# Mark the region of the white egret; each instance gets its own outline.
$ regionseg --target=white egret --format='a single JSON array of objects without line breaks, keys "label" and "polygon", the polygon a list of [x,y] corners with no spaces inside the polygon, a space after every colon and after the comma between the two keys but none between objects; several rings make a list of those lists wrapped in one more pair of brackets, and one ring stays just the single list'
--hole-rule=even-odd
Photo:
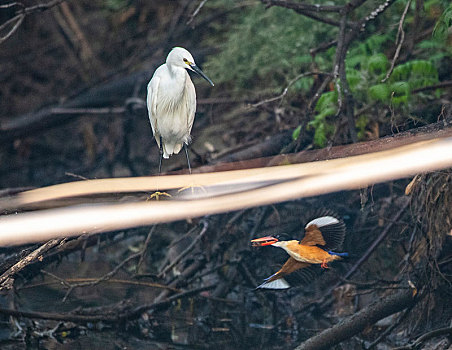
[{"label": "white egret", "polygon": [[193,58],[189,51],[180,47],[174,47],[167,56],[166,62],[156,69],[153,76],[148,84],[147,101],[147,105],[152,131],[160,150],[159,169],[159,175],[161,172],[162,158],[168,158],[173,154],[178,154],[184,146],[190,173],[191,169],[187,147],[191,140],[190,135],[195,116],[196,106],[196,95],[195,88],[186,69],[196,72],[214,86],[213,82],[197,67]]}]

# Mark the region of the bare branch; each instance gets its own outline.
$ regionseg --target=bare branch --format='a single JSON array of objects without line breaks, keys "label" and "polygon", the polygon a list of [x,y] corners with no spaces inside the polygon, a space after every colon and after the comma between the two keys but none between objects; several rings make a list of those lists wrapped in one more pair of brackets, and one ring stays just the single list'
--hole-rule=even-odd
[{"label": "bare branch", "polygon": [[[386,151],[346,158],[315,162],[315,165],[307,163],[227,172],[145,178],[91,180],[52,186],[51,188],[31,191],[15,198],[17,204],[28,200],[36,200],[36,194],[57,196],[64,187],[81,196],[81,189],[99,190],[99,186],[103,188],[104,193],[117,193],[120,188],[129,192],[183,187],[196,183],[203,186],[205,190],[194,194],[182,194],[169,201],[152,202],[146,201],[137,202],[98,204],[52,209],[14,215],[5,215],[0,222],[0,245],[20,244],[58,237],[73,236],[88,232],[97,233],[147,225],[231,211],[344,190],[358,189],[372,184],[406,177],[418,173],[452,167],[451,138],[440,138],[416,143]],[[92,197],[88,201],[94,203]],[[6,200],[3,204],[12,202]]]},{"label": "bare branch", "polygon": [[0,36],[0,44],[6,40],[19,28],[26,16],[35,12],[41,12],[49,9],[61,3],[66,0],[53,0],[44,4],[39,4],[29,7],[25,7],[22,3],[18,2],[14,2],[3,5],[0,6],[0,8],[10,8],[19,5],[20,9],[16,11],[16,15],[12,18],[8,20],[0,26],[0,32],[6,28],[13,23],[14,23],[13,27],[3,36]]},{"label": "bare branch", "polygon": [[331,75],[330,73],[322,72],[307,72],[301,74],[290,80],[288,84],[285,88],[281,94],[275,97],[267,99],[251,105],[251,106],[255,108],[260,106],[264,104],[280,100],[284,98],[287,93],[289,89],[294,83],[302,78],[309,76],[316,75]]},{"label": "bare branch", "polygon": [[392,350],[407,350],[416,349],[424,342],[432,338],[443,335],[452,335],[452,327],[444,327],[446,328],[442,328],[434,330],[424,334],[418,338],[411,344],[406,346],[398,347],[397,347]]},{"label": "bare branch", "polygon": [[367,23],[373,20],[379,16],[380,15],[393,4],[396,0],[386,0],[383,4],[379,6],[375,9],[368,15],[359,21],[359,25],[360,31],[364,31],[367,27]]},{"label": "bare branch", "polygon": [[0,44],[8,39],[19,27],[22,23],[25,17],[25,15],[24,14],[20,14],[10,19],[0,26],[0,31],[4,30],[7,27],[12,23],[16,22],[15,23],[11,29],[4,36],[0,36]]},{"label": "bare branch", "polygon": [[202,0],[195,10],[194,11],[190,16],[187,22],[186,23],[187,25],[191,24],[191,23],[197,15],[203,6],[204,6],[207,1],[208,0]]},{"label": "bare branch", "polygon": [[384,79],[381,80],[382,83],[386,82],[389,78],[394,68],[396,62],[399,56],[401,48],[404,42],[405,37],[405,33],[403,29],[403,24],[409,8],[411,4],[411,0],[409,0],[406,5],[400,20],[399,23],[398,31],[396,39],[396,43],[397,47],[393,58],[391,64],[391,66]]},{"label": "bare branch", "polygon": [[13,276],[20,271],[30,264],[39,259],[43,257],[41,256],[50,249],[61,243],[62,239],[58,238],[59,239],[52,239],[45,243],[22,259],[11,267],[0,276],[0,290],[9,289],[12,287],[13,280]]},{"label": "bare branch", "polygon": [[410,288],[401,292],[379,300],[348,318],[345,319],[334,326],[323,331],[306,341],[296,348],[296,350],[314,350],[331,349],[335,345],[361,332],[367,327],[377,321],[413,305],[417,301]]},{"label": "bare branch", "polygon": [[182,252],[168,265],[159,273],[158,277],[162,277],[172,268],[185,256],[192,251],[194,247],[198,244],[198,242],[204,235],[207,231],[208,226],[208,222],[205,220],[203,220],[202,223],[203,226],[200,232],[196,237],[184,251]]},{"label": "bare branch", "polygon": [[417,93],[429,90],[433,90],[441,88],[451,87],[452,85],[452,80],[448,80],[450,81],[444,81],[436,84],[423,87],[415,89],[411,92],[416,93]]},{"label": "bare branch", "polygon": [[12,2],[7,4],[1,5],[0,4],[0,9],[4,9],[9,8],[16,6],[18,6],[22,8],[25,8],[24,4],[19,2]]},{"label": "bare branch", "polygon": [[294,10],[300,10],[316,12],[340,12],[343,8],[343,6],[333,6],[321,5],[317,4],[313,5],[299,2],[295,2],[288,0],[261,0],[265,5],[269,7],[274,6],[278,6],[283,7]]}]

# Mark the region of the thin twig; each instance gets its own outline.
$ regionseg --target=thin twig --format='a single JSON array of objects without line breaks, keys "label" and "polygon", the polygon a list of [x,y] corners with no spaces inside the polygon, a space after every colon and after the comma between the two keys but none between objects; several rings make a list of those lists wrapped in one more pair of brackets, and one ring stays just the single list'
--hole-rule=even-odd
[{"label": "thin twig", "polygon": [[393,58],[391,64],[390,68],[387,73],[385,77],[381,82],[383,83],[387,81],[392,73],[395,66],[395,64],[399,56],[401,48],[404,42],[405,37],[405,33],[403,29],[403,24],[409,8],[411,4],[411,0],[409,0],[406,5],[400,20],[399,23],[398,31],[396,39],[396,43],[397,47]]},{"label": "thin twig", "polygon": [[27,266],[36,261],[42,259],[44,253],[61,243],[63,239],[61,237],[56,239],[52,239],[45,243],[12,266],[0,276],[0,290],[9,289],[11,288],[14,281],[13,276],[23,269]]},{"label": "thin twig", "polygon": [[186,23],[187,25],[191,24],[191,23],[197,15],[201,9],[207,1],[208,0],[202,0],[195,10],[194,11],[190,16],[187,22]]},{"label": "thin twig", "polygon": [[320,44],[317,48],[310,49],[310,51],[309,51],[311,56],[314,57],[320,52],[323,52],[336,45],[337,45],[337,39],[335,39],[328,42]]},{"label": "thin twig", "polygon": [[14,17],[8,20],[0,26],[0,31],[6,28],[10,24],[15,22],[14,26],[4,36],[0,36],[0,44],[6,40],[19,28],[23,21],[26,16],[32,13],[37,12],[41,12],[51,8],[61,3],[66,0],[54,0],[44,4],[40,4],[25,8],[23,4],[19,2],[14,2],[7,4],[3,5],[2,4],[0,8],[9,8],[15,6],[21,7],[21,9],[17,10]]},{"label": "thin twig", "polygon": [[419,88],[413,90],[412,93],[417,93],[429,90],[433,90],[437,89],[442,88],[452,87],[452,80],[448,80],[450,81],[444,81],[436,84],[423,87]]},{"label": "thin twig", "polygon": [[51,114],[65,114],[69,115],[74,114],[120,114],[125,113],[126,109],[125,107],[121,107],[101,108],[66,108],[54,107],[56,108],[51,108],[49,112]]},{"label": "thin twig", "polygon": [[288,84],[280,95],[259,102],[251,105],[251,107],[255,108],[260,106],[264,104],[276,101],[281,100],[284,98],[287,93],[289,89],[294,83],[300,79],[308,76],[317,75],[331,75],[330,73],[322,72],[308,72],[300,74],[291,80],[290,80]]},{"label": "thin twig", "polygon": [[366,347],[366,350],[370,350],[374,348],[377,345],[389,334],[404,321],[414,307],[414,303],[406,309],[401,317],[384,331],[378,336],[379,337]]},{"label": "thin twig", "polygon": [[[40,270],[45,274],[55,279],[58,282],[51,281],[47,281],[17,288],[17,290],[24,290],[29,289],[56,284],[62,284],[69,288],[70,288],[71,284],[86,282],[96,282],[99,278],[71,278],[63,279],[45,270]],[[181,292],[181,289],[175,288],[159,283],[143,281],[130,280],[116,279],[111,278],[100,283],[120,284],[140,286],[155,288],[160,289],[167,289],[174,292]]]},{"label": "thin twig", "polygon": [[0,44],[5,41],[19,28],[23,21],[25,17],[23,13],[12,18],[4,23],[0,26],[0,31],[1,31],[12,23],[15,22],[14,26],[3,36],[0,37]]},{"label": "thin twig", "polygon": [[46,271],[41,271],[44,273],[56,279],[65,285],[68,289],[62,301],[65,302],[69,296],[75,288],[91,286],[95,286],[102,282],[106,281],[116,274],[125,264],[134,259],[140,257],[141,251],[130,256],[125,259],[120,263],[112,270],[106,274],[92,281],[83,282],[72,284],[65,280],[61,278]]},{"label": "thin twig", "polygon": [[146,256],[150,241],[157,225],[153,225],[149,231],[149,232],[144,243],[142,251],[141,251],[139,260],[136,267],[136,273],[138,273],[142,264],[143,263]]},{"label": "thin twig", "polygon": [[172,268],[195,247],[199,240],[203,237],[207,230],[208,226],[209,226],[207,221],[203,219],[202,224],[203,226],[200,232],[187,248],[181,253],[168,265],[159,273],[158,277],[162,277],[163,276]]},{"label": "thin twig", "polygon": [[22,9],[26,7],[25,6],[23,3],[17,2],[12,2],[7,4],[1,5],[0,4],[0,9],[4,9],[9,8],[16,6],[18,6],[22,8]]},{"label": "thin twig", "polygon": [[396,214],[394,216],[389,224],[385,228],[378,237],[355,264],[342,278],[347,279],[353,275],[357,270],[370,256],[386,237],[392,227],[397,221],[409,205],[410,201],[407,199]]},{"label": "thin twig", "polygon": [[446,334],[452,335],[452,327],[447,327],[443,328],[440,328],[424,334],[418,338],[412,343],[409,345],[399,347],[392,349],[395,350],[406,350],[415,349],[425,341],[435,337],[443,335],[448,335]]},{"label": "thin twig", "polygon": [[340,12],[343,8],[343,6],[334,5],[328,6],[330,5],[309,4],[298,2],[291,1],[287,0],[261,0],[267,7],[276,6],[284,7],[289,9],[296,10],[305,10],[315,12]]}]

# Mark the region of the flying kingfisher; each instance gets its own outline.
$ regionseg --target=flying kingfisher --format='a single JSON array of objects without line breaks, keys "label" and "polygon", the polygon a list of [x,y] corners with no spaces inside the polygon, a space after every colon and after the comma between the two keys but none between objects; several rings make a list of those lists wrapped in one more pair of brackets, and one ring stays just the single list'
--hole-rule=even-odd
[{"label": "flying kingfisher", "polygon": [[256,288],[275,289],[286,289],[292,287],[284,277],[296,271],[310,266],[313,264],[321,264],[321,268],[328,268],[327,263],[347,257],[349,253],[339,253],[332,251],[341,247],[345,236],[345,223],[330,211],[324,211],[322,216],[316,218],[308,222],[305,227],[304,237],[300,241],[296,240],[281,240],[276,237],[270,236],[254,239],[251,242],[253,246],[266,246],[270,245],[284,249],[290,256],[281,269],[274,274],[264,280],[265,281]]}]

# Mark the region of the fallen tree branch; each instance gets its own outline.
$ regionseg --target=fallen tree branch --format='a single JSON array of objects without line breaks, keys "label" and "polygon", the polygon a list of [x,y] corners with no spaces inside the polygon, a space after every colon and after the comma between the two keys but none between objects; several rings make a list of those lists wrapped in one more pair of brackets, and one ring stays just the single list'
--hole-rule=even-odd
[{"label": "fallen tree branch", "polygon": [[[24,208],[40,202],[60,200],[64,198],[98,195],[108,193],[120,193],[143,192],[155,190],[159,188],[172,189],[193,185],[194,181],[205,186],[227,179],[231,180],[240,179],[246,176],[251,176],[269,172],[266,180],[287,180],[296,177],[319,174],[325,167],[329,168],[331,163],[318,161],[333,160],[339,158],[361,155],[368,153],[389,150],[393,148],[435,138],[452,137],[452,128],[448,127],[450,123],[446,120],[391,136],[371,141],[310,151],[305,151],[295,154],[280,155],[269,158],[261,158],[243,162],[221,164],[193,169],[193,173],[209,173],[211,174],[182,176],[135,177],[131,179],[122,178],[93,180],[73,182],[46,187],[24,192],[16,196],[0,200],[0,210]],[[249,169],[256,168],[273,167],[279,165],[302,163],[316,162],[314,166],[299,164],[299,168],[290,175],[282,175],[281,168],[267,169]],[[249,168],[247,171],[238,171],[245,168]]]},{"label": "fallen tree branch", "polygon": [[0,308],[0,314],[3,314],[18,317],[24,317],[34,319],[46,319],[51,320],[83,323],[90,322],[97,322],[102,321],[112,323],[122,320],[128,319],[126,320],[134,319],[140,316],[143,312],[161,308],[171,305],[172,302],[179,299],[193,296],[201,292],[214,288],[214,285],[210,285],[178,293],[161,301],[153,303],[141,305],[132,309],[118,312],[117,310],[108,310],[104,314],[87,315],[68,313],[38,312],[28,311],[22,311],[10,309]]},{"label": "fallen tree branch", "polygon": [[[452,137],[421,142],[383,152],[319,162],[220,173],[171,176],[158,176],[147,178],[115,179],[93,180],[54,186],[50,191],[44,189],[38,192],[41,199],[49,195],[56,196],[67,185],[80,194],[79,185],[86,191],[102,187],[105,193],[115,193],[119,187],[144,191],[191,186],[195,183],[204,187],[198,193],[182,195],[169,201],[148,201],[107,204],[94,204],[54,209],[4,216],[0,219],[0,245],[22,244],[58,237],[79,235],[83,233],[97,233],[215,214],[344,190],[358,189],[373,184],[406,177],[417,173],[442,169],[452,167]],[[27,196],[16,198],[16,203],[23,203]],[[93,204],[93,196],[87,201]],[[27,199],[37,200],[36,196]]]},{"label": "fallen tree branch", "polygon": [[408,350],[415,349],[424,342],[432,338],[437,337],[443,335],[452,335],[452,327],[444,327],[446,328],[442,328],[431,331],[425,334],[424,334],[418,338],[412,343],[408,345],[394,348],[393,350]]},{"label": "fallen tree branch", "polygon": [[13,276],[30,264],[39,259],[43,257],[41,256],[50,249],[61,243],[62,239],[58,238],[59,239],[52,239],[47,242],[26,256],[11,267],[0,276],[0,290],[10,289],[14,281]]},{"label": "fallen tree branch", "polygon": [[334,326],[323,331],[315,336],[310,338],[306,341],[296,348],[296,350],[315,350],[330,349],[335,345],[361,332],[367,327],[388,316],[401,311],[415,304],[416,300],[411,289],[408,289],[383,299],[379,300],[348,318],[345,319]]},{"label": "fallen tree branch", "polygon": [[[137,81],[147,79],[151,73],[147,70],[130,74],[130,75],[100,84],[58,106],[47,107],[40,110],[7,119],[3,117],[0,123],[0,142],[7,142],[14,139],[33,135],[39,132],[68,122],[77,115],[86,113],[90,114],[94,112],[99,114],[122,113],[122,109],[127,108],[127,99],[133,96],[133,92]],[[124,101],[124,107],[108,107],[100,109],[96,111],[95,108],[116,105],[119,101]]]}]

